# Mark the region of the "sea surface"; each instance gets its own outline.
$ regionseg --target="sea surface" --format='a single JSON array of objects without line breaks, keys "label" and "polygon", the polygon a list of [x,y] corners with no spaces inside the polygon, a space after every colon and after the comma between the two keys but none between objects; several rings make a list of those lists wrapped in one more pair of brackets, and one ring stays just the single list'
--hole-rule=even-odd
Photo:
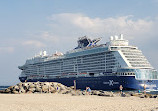
[{"label": "sea surface", "polygon": [[0,86],[0,90],[3,90],[8,88],[10,86]]}]

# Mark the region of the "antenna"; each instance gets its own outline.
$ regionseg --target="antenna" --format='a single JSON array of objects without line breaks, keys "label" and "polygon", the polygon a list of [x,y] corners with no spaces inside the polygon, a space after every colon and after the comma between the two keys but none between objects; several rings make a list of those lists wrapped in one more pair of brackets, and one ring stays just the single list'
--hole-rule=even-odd
[{"label": "antenna", "polygon": [[114,38],[112,35],[110,38],[111,42]]},{"label": "antenna", "polygon": [[116,34],[115,36],[115,40],[118,40],[118,36]]},{"label": "antenna", "polygon": [[43,51],[43,56],[46,56],[47,54],[47,52],[45,51]]},{"label": "antenna", "polygon": [[42,56],[42,51],[40,51],[40,56]]},{"label": "antenna", "polygon": [[120,34],[120,39],[123,40],[123,34]]}]

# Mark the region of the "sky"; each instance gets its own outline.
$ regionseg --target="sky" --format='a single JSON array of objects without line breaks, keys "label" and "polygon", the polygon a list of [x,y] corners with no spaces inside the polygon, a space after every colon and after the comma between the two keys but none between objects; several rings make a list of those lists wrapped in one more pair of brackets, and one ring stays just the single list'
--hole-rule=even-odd
[{"label": "sky", "polygon": [[17,68],[25,63],[26,59],[30,58],[37,54],[42,50],[46,50],[50,55],[58,51],[65,53],[65,52],[74,48],[77,46],[77,41],[78,37],[87,36],[92,39],[95,38],[102,37],[102,41],[99,43],[106,43],[111,35],[115,35],[124,34],[124,38],[128,40],[131,45],[138,46],[154,68],[158,70],[158,4],[158,0],[0,0],[0,85],[13,85],[19,82],[18,77],[21,71]]}]

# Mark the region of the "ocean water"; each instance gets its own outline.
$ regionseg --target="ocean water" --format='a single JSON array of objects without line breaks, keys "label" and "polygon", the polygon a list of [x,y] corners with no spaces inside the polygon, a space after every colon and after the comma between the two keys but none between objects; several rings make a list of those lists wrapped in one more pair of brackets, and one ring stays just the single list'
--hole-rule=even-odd
[{"label": "ocean water", "polygon": [[8,88],[10,86],[0,86],[0,90],[3,90]]}]

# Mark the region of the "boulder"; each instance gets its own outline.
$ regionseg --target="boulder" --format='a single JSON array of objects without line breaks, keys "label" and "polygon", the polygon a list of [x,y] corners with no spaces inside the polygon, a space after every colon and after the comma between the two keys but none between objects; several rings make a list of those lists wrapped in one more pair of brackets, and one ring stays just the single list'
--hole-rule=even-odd
[{"label": "boulder", "polygon": [[37,85],[36,84],[35,91],[36,92],[42,92],[41,86]]},{"label": "boulder", "polygon": [[27,83],[23,83],[22,85],[24,89],[29,89],[29,84]]},{"label": "boulder", "polygon": [[30,83],[29,86],[29,88],[35,88],[35,84],[34,83]]},{"label": "boulder", "polygon": [[29,88],[27,92],[30,92],[30,90],[33,94],[35,92],[35,88]]},{"label": "boulder", "polygon": [[13,91],[9,88],[8,88],[3,91],[6,93],[11,93]]},{"label": "boulder", "polygon": [[145,98],[142,94],[140,97],[141,98]]},{"label": "boulder", "polygon": [[44,82],[44,85],[50,86],[50,83],[48,82]]},{"label": "boulder", "polygon": [[6,91],[2,90],[0,90],[0,93],[8,93]]},{"label": "boulder", "polygon": [[31,91],[27,91],[28,94],[34,93]]},{"label": "boulder", "polygon": [[58,86],[55,87],[55,88],[58,93],[61,91],[60,87]]},{"label": "boulder", "polygon": [[111,92],[105,91],[104,92],[104,96],[111,97],[113,97],[114,96],[112,90]]},{"label": "boulder", "polygon": [[102,90],[98,90],[100,93],[104,93],[104,91]]},{"label": "boulder", "polygon": [[23,88],[26,92],[28,90],[28,86],[23,86]]},{"label": "boulder", "polygon": [[82,92],[83,91],[77,90],[76,93],[76,95],[80,96],[78,95],[83,95]]},{"label": "boulder", "polygon": [[105,96],[105,94],[101,92],[97,95],[100,96]]},{"label": "boulder", "polygon": [[70,88],[74,90],[74,86],[70,86]]},{"label": "boulder", "polygon": [[68,87],[66,87],[66,89],[72,91],[70,90],[74,90],[72,88]]},{"label": "boulder", "polygon": [[34,85],[40,85],[40,82],[38,81],[39,82],[35,82]]},{"label": "boulder", "polygon": [[26,93],[26,89],[25,91],[23,87],[19,89],[19,93]]},{"label": "boulder", "polygon": [[49,92],[54,93],[56,92],[56,89],[54,87],[50,86],[49,88]]},{"label": "boulder", "polygon": [[123,93],[122,92],[121,97],[126,97],[126,95],[127,94]]},{"label": "boulder", "polygon": [[6,89],[13,91],[14,86],[11,86]]},{"label": "boulder", "polygon": [[113,92],[111,92],[99,90],[100,91],[94,91],[92,94],[100,96],[113,97]]},{"label": "boulder", "polygon": [[135,93],[132,91],[128,91],[127,93],[126,91],[126,95],[130,96],[134,96]]},{"label": "boulder", "polygon": [[51,83],[55,86],[57,86],[59,84],[56,82]]},{"label": "boulder", "polygon": [[46,85],[44,85],[42,86],[42,90],[44,93],[48,93],[48,88],[50,88]]},{"label": "boulder", "polygon": [[149,96],[145,94],[143,94],[138,97],[142,98],[148,98]]},{"label": "boulder", "polygon": [[19,87],[20,86],[16,85],[13,87],[13,91],[19,91]]},{"label": "boulder", "polygon": [[66,86],[60,83],[56,85],[61,88],[59,89],[61,90],[65,90],[66,88]]},{"label": "boulder", "polygon": [[157,95],[151,95],[148,97],[153,98],[157,98]]},{"label": "boulder", "polygon": [[62,90],[58,93],[63,94],[70,94],[72,92],[70,90],[64,89],[66,90]]},{"label": "boulder", "polygon": [[32,82],[25,82],[25,85],[29,86],[31,83]]},{"label": "boulder", "polygon": [[131,96],[134,96],[139,97],[143,95],[142,93],[132,93]]},{"label": "boulder", "polygon": [[50,86],[54,87],[54,83],[52,82],[50,82]]},{"label": "boulder", "polygon": [[125,97],[131,97],[131,94],[127,93],[125,93]]},{"label": "boulder", "polygon": [[21,82],[16,85],[20,87],[21,86],[22,86],[23,83]]},{"label": "boulder", "polygon": [[91,94],[93,95],[97,95],[101,93],[101,92],[96,90],[92,90]]},{"label": "boulder", "polygon": [[85,90],[81,92],[83,94],[81,95],[86,95],[86,91]]},{"label": "boulder", "polygon": [[77,95],[76,91],[73,90],[69,93],[73,96],[76,96]]},{"label": "boulder", "polygon": [[19,92],[18,91],[14,91],[11,93],[15,94],[19,94]]}]

